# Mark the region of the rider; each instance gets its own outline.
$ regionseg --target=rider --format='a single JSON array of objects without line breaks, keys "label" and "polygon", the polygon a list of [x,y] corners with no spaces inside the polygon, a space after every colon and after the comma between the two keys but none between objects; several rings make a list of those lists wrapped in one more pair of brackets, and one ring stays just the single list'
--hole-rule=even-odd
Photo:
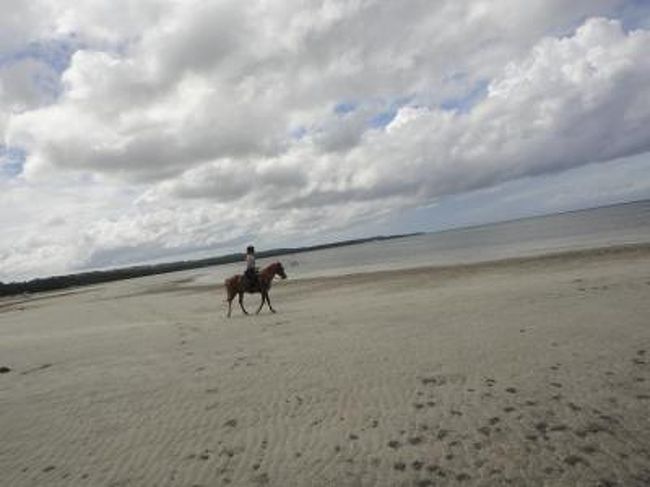
[{"label": "rider", "polygon": [[253,246],[249,245],[246,250],[246,267],[245,276],[248,289],[249,288],[253,288],[257,283],[257,270],[255,266],[255,250]]}]

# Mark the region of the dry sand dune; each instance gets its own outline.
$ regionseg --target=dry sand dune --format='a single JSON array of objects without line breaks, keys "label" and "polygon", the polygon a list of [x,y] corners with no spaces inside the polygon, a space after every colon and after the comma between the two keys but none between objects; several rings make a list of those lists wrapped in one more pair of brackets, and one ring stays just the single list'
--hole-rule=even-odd
[{"label": "dry sand dune", "polygon": [[[650,248],[639,247],[444,269],[424,269],[277,283],[270,294],[278,313],[247,317],[234,308],[232,320],[226,319],[223,289],[165,275],[34,297],[0,301],[0,365],[12,369],[0,375],[0,483],[4,486],[185,486],[260,485],[284,486],[503,485],[650,486]],[[253,310],[260,297],[248,297],[248,306]]]}]

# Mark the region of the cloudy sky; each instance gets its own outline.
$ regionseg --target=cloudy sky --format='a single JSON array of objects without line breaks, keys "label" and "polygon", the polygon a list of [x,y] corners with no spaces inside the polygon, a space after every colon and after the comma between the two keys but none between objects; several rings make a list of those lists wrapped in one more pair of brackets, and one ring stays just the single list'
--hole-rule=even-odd
[{"label": "cloudy sky", "polygon": [[251,241],[259,248],[306,244],[385,233],[431,230],[650,197],[650,2],[643,0],[341,0],[83,0],[0,0],[0,279],[5,281],[150,261],[214,255],[241,249]]}]

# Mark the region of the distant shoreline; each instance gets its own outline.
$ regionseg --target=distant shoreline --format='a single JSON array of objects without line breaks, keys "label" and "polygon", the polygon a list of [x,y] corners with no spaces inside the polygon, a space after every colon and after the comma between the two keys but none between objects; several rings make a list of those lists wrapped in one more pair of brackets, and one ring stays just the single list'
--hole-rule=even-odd
[{"label": "distant shoreline", "polygon": [[[243,258],[243,253],[233,253],[215,257],[128,266],[99,270],[94,270],[6,283],[0,282],[0,297],[59,290],[74,287],[85,286],[121,280],[202,268],[226,265],[241,262]],[[366,238],[354,239],[307,246],[287,248],[277,248],[259,252],[257,257],[268,258],[294,254],[302,254],[316,251],[346,247],[368,243],[425,235],[443,235],[450,232],[467,231],[529,220],[534,220],[557,216],[632,205],[646,202],[650,200],[636,200],[619,203],[604,205],[598,207],[569,210],[563,212],[548,214],[534,215],[508,220],[504,220],[428,231],[391,235],[380,235]]]},{"label": "distant shoreline", "polygon": [[[17,295],[27,293],[35,293],[59,290],[67,288],[85,286],[121,280],[207,267],[224,265],[243,261],[244,253],[235,253],[221,256],[194,260],[178,261],[147,265],[141,265],[97,271],[90,271],[7,283],[0,282],[0,297]],[[413,233],[355,239],[303,247],[273,249],[256,253],[259,258],[266,258],[357,245],[366,243],[411,237],[426,234],[423,232],[415,232]]]},{"label": "distant shoreline", "polygon": [[[365,271],[354,271],[337,275],[331,275],[312,277],[293,278],[284,285],[289,286],[302,286],[317,283],[321,284],[338,282],[344,284],[379,280],[387,278],[401,278],[408,276],[415,278],[420,275],[433,274],[441,278],[465,275],[488,270],[521,268],[525,267],[532,271],[546,265],[557,264],[561,262],[586,265],[602,258],[615,259],[627,259],[650,255],[650,242],[605,246],[571,250],[553,251],[532,255],[516,257],[510,257],[473,262],[442,265],[428,265],[420,267],[407,267],[396,269],[381,269]],[[162,293],[191,290],[199,293],[213,290],[220,283],[183,285],[179,282],[168,284],[153,293]],[[57,291],[73,287],[81,287],[121,280],[125,280],[130,278],[122,278],[68,286],[40,292]],[[5,294],[0,296],[10,298],[19,294]],[[382,237],[382,240],[401,237]],[[148,274],[141,276],[132,276],[135,278],[153,274]],[[145,294],[151,294],[150,290]]]}]

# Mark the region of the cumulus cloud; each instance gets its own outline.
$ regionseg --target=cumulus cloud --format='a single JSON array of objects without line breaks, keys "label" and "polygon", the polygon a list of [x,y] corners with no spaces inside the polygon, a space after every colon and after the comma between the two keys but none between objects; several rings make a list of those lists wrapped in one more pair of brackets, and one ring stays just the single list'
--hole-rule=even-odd
[{"label": "cumulus cloud", "polygon": [[[328,232],[398,209],[426,205],[443,196],[489,187],[508,181],[647,152],[650,148],[646,127],[650,121],[650,61],[644,49],[650,42],[649,30],[628,30],[616,14],[635,10],[623,0],[531,1],[524,7],[516,0],[457,2],[310,1],[306,2],[169,1],[93,1],[73,6],[42,0],[33,8],[16,1],[24,28],[14,42],[0,38],[0,133],[3,146],[25,156],[21,175],[6,188],[13,194],[46,190],[51,196],[63,183],[84,188],[80,193],[102,211],[89,214],[78,245],[70,244],[71,220],[68,214],[39,219],[13,243],[14,254],[0,254],[8,268],[18,269],[21,252],[44,247],[33,238],[37,221],[52,230],[62,268],[101,265],[229,245],[264,234],[296,235],[305,230]],[[70,51],[56,59],[26,54],[33,43],[64,43]],[[2,18],[0,25],[17,32],[16,19]],[[82,203],[80,195],[64,201]]]}]

